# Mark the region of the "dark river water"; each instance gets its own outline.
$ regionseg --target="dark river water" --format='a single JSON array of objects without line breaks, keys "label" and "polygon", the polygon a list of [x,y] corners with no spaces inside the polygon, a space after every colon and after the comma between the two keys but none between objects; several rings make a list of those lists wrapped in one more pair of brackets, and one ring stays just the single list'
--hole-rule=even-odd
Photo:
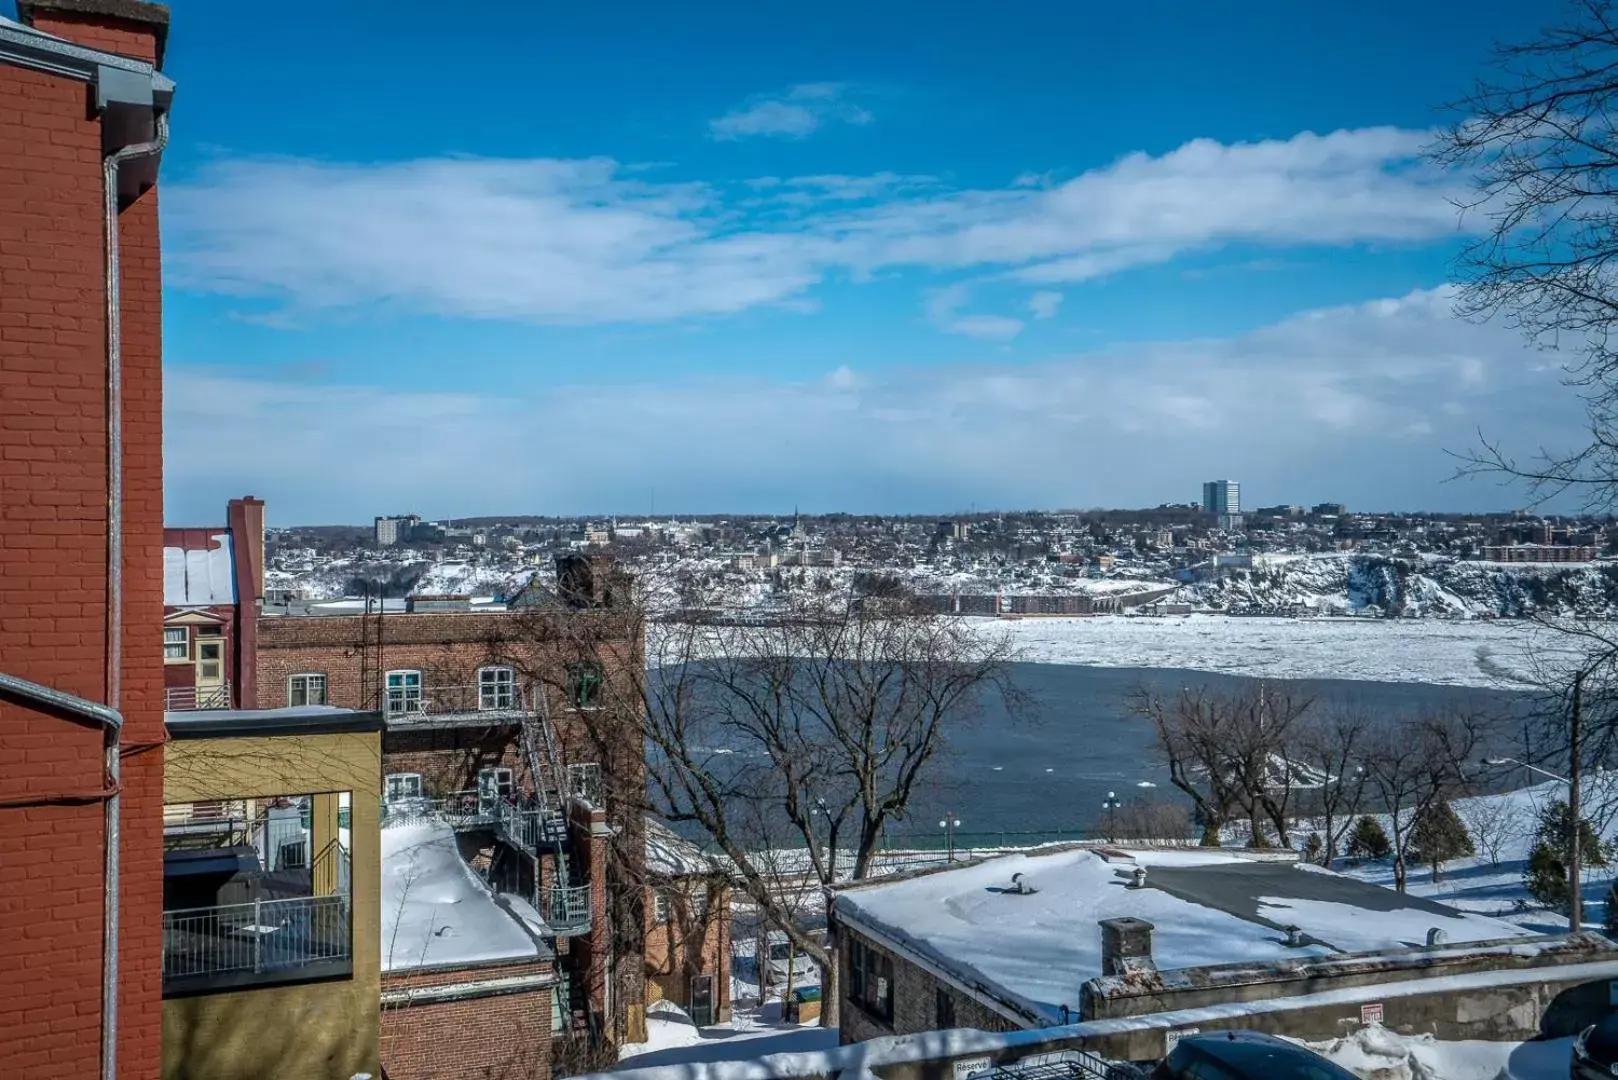
[{"label": "dark river water", "polygon": [[[931,764],[930,778],[907,819],[890,829],[889,846],[934,846],[943,840],[939,822],[947,811],[960,820],[958,843],[979,844],[1073,838],[1098,827],[1109,791],[1125,801],[1136,797],[1178,799],[1156,750],[1150,723],[1129,714],[1126,700],[1140,686],[1171,695],[1184,686],[1232,687],[1251,680],[1183,670],[1099,668],[1068,665],[1018,664],[1014,679],[1034,699],[1030,717],[1013,724],[1002,714],[955,733],[947,753]],[[1272,685],[1284,683],[1317,700],[1317,707],[1348,700],[1370,712],[1409,713],[1446,702],[1510,713],[1521,704],[1517,695],[1495,690],[1338,680],[1271,680]]]}]

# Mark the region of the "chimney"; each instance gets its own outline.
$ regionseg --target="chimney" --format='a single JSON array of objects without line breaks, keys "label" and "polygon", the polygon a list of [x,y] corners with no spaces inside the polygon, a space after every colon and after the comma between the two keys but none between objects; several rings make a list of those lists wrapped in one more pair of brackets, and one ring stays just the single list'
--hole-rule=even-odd
[{"label": "chimney", "polygon": [[558,596],[567,607],[578,609],[615,607],[628,598],[628,576],[617,569],[615,559],[609,555],[598,554],[564,553],[556,557]]},{"label": "chimney", "polygon": [[1152,959],[1152,935],[1155,925],[1132,916],[1100,920],[1102,943],[1102,975],[1107,976],[1155,970],[1155,964]]},{"label": "chimney", "polygon": [[169,10],[166,5],[135,0],[17,0],[18,19],[26,25],[85,47],[114,53],[149,63],[158,68],[162,66],[169,25]]},{"label": "chimney", "polygon": [[258,707],[257,642],[257,624],[264,595],[264,502],[251,495],[228,501],[226,523],[232,535],[237,603],[234,623],[236,639],[232,650],[235,705],[239,708],[250,709]]}]

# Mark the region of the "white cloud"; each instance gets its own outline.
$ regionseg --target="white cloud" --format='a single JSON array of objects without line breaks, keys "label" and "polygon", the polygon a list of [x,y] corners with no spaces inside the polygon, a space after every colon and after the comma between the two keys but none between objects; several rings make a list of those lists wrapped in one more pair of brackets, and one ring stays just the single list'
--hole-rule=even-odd
[{"label": "white cloud", "polygon": [[768,136],[798,139],[806,137],[824,125],[832,123],[863,125],[872,121],[872,114],[851,99],[851,89],[846,83],[800,83],[779,94],[753,96],[710,122],[709,131],[712,138],[719,140],[733,140],[756,136]]},{"label": "white cloud", "polygon": [[1008,341],[1016,337],[1024,327],[1024,322],[1014,318],[984,314],[958,314],[959,309],[967,299],[969,288],[968,283],[959,283],[933,292],[925,308],[929,319],[936,327],[946,332],[988,340]]},{"label": "white cloud", "polygon": [[[1443,451],[1473,446],[1478,425],[1524,447],[1555,446],[1578,428],[1576,406],[1556,375],[1509,330],[1456,321],[1447,290],[1384,301],[1307,313],[1235,338],[1141,344],[1036,363],[852,371],[843,366],[802,382],[737,377],[551,386],[484,396],[268,382],[182,368],[168,372],[165,427],[171,517],[197,517],[244,489],[266,496],[275,522],[352,520],[405,505],[433,515],[502,512],[613,512],[640,506],[650,485],[670,510],[756,510],[772,508],[789,491],[807,507],[926,512],[967,503],[1004,506],[1138,505],[1191,498],[1211,470],[1238,477],[1256,503],[1342,501],[1361,507],[1509,508],[1521,496],[1485,482],[1445,484],[1454,464]],[[601,438],[603,416],[611,418],[611,438]],[[242,440],[253,429],[275,437]]]},{"label": "white cloud", "polygon": [[1035,319],[1049,319],[1056,315],[1064,298],[1062,293],[1048,290],[1038,290],[1031,295],[1028,302],[1028,308]]},{"label": "white cloud", "polygon": [[[931,178],[895,175],[799,177],[728,186],[653,180],[606,160],[440,158],[365,165],[262,158],[220,162],[165,190],[165,248],[171,281],[186,289],[270,300],[291,316],[380,305],[446,316],[562,323],[632,322],[719,315],[796,300],[833,272],[860,283],[883,271],[911,268],[1003,275],[1040,285],[1082,281],[1233,244],[1283,247],[1429,240],[1455,231],[1451,181],[1419,163],[1422,132],[1375,128],[1231,146],[1200,139],[1157,158],[1138,153],[1053,186],[955,190]],[[827,84],[816,84],[812,102],[840,101]]]}]

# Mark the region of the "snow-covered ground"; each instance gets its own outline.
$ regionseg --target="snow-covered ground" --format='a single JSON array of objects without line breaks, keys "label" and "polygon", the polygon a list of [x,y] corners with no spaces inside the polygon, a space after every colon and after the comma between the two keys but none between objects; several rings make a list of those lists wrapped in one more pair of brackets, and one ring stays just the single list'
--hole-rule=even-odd
[{"label": "snow-covered ground", "polygon": [[647,1008],[647,1042],[623,1045],[619,1057],[629,1069],[657,1066],[681,1066],[753,1058],[782,1053],[805,1053],[829,1049],[837,1045],[838,1031],[820,1027],[817,1022],[794,1024],[780,1020],[780,1004],[734,1009],[732,1022],[698,1029],[684,1012],[667,1002],[659,1002]]},{"label": "snow-covered ground", "polygon": [[1505,688],[1520,684],[1525,649],[1542,633],[1533,624],[1492,621],[1382,620],[1346,618],[1286,618],[1193,615],[1160,617],[1122,616],[980,620],[987,632],[1007,632],[1029,662],[1110,667],[1179,668],[1246,676],[1284,678],[1324,678]]}]

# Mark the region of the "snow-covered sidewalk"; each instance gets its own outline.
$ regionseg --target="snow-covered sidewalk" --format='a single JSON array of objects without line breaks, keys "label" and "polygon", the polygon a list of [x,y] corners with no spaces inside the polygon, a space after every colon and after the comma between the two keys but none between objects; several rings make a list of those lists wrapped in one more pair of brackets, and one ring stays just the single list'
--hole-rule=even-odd
[{"label": "snow-covered sidewalk", "polygon": [[780,1003],[769,1003],[762,1008],[736,1009],[731,1023],[698,1028],[679,1007],[661,1001],[647,1008],[647,1042],[623,1045],[619,1058],[625,1068],[684,1065],[751,1059],[782,1053],[807,1053],[836,1047],[838,1030],[819,1027],[815,1022],[801,1025],[780,1021]]}]

